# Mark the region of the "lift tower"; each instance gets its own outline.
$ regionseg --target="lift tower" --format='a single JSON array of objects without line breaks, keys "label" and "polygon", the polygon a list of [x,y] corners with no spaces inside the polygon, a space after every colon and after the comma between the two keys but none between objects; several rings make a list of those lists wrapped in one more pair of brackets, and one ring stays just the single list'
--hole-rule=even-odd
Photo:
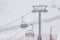
[{"label": "lift tower", "polygon": [[39,22],[39,31],[38,40],[42,40],[41,33],[41,12],[45,12],[44,13],[48,11],[47,9],[46,11],[47,5],[35,5],[37,6],[32,6],[34,10],[31,11],[35,13],[38,12],[39,14],[39,20],[38,18]]}]

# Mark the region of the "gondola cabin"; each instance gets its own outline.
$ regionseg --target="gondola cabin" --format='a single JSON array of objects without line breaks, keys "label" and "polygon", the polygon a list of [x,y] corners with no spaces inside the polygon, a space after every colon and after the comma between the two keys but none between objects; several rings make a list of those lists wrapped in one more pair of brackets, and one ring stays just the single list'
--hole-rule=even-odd
[{"label": "gondola cabin", "polygon": [[20,27],[23,28],[29,27],[28,26],[28,24],[26,23],[21,23]]},{"label": "gondola cabin", "polygon": [[56,8],[56,5],[52,5],[52,8]]}]

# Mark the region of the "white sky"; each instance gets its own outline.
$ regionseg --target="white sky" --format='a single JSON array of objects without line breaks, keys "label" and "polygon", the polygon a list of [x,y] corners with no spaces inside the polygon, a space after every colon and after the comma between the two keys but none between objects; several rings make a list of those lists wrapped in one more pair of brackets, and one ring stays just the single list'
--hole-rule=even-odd
[{"label": "white sky", "polygon": [[[57,10],[58,7],[60,7],[59,3],[60,3],[60,1],[59,0],[53,0],[55,3],[52,3],[52,0],[45,0],[45,3],[44,0],[0,0],[0,4],[1,6],[0,6],[0,27],[2,28],[1,26],[5,25],[6,24],[16,19],[17,19],[22,16],[25,15],[25,14],[30,13],[29,15],[25,16],[24,21],[25,21],[29,23],[33,22],[35,19],[38,18],[38,13],[31,13],[31,11],[33,10],[32,5],[47,4],[48,5],[48,8],[47,8],[48,11],[47,13],[43,13],[41,14],[42,20],[50,18],[60,15],[60,10]],[[59,30],[60,30],[60,25],[59,24],[60,24],[60,19],[59,20],[56,20],[51,22],[45,22],[45,23],[42,23],[42,34],[46,33],[45,34],[49,34],[50,28],[52,26],[53,27],[53,34],[56,34],[58,36],[58,39],[57,40],[60,40],[59,36],[60,37],[60,31]],[[34,29],[36,33],[38,31],[38,26],[37,25],[34,25]],[[16,32],[14,33],[11,31],[11,35],[15,34],[17,31],[21,29],[19,29],[18,30],[16,29],[16,30],[12,30]],[[56,8],[52,8],[52,5],[55,5],[56,4],[57,7]],[[3,32],[3,34],[1,32],[0,35],[2,36],[3,35],[4,36],[5,35],[5,32]],[[10,35],[9,33],[10,33],[10,32],[8,32],[6,33],[6,36]],[[14,24],[19,24],[19,22],[16,23]],[[30,30],[31,26],[29,27]],[[4,26],[4,29],[6,26]],[[7,27],[9,27],[8,25]],[[28,28],[27,28],[28,31]],[[37,30],[36,30],[37,27]],[[20,20],[20,21],[22,21]],[[22,31],[24,31],[22,30]],[[21,18],[20,18],[21,19]],[[11,26],[11,25],[10,25]]]}]

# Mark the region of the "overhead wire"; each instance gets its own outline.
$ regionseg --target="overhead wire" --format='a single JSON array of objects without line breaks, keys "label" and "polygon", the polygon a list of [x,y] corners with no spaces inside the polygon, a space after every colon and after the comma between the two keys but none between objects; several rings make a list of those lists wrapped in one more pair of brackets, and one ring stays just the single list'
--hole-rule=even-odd
[{"label": "overhead wire", "polygon": [[[48,19],[42,20],[42,23],[47,22],[49,22],[60,19],[60,15],[53,17]],[[35,21],[38,19],[36,18],[33,22],[28,25],[29,26],[31,26],[31,24],[35,25],[39,23]],[[16,24],[14,27],[10,27],[14,29],[15,29]],[[16,27],[19,28],[19,27],[20,26]],[[8,27],[8,29],[9,29],[9,28]]]},{"label": "overhead wire", "polygon": [[[60,17],[60,16],[56,16],[56,17],[51,18],[41,21],[44,22],[48,22],[59,19]],[[21,17],[20,17],[19,18],[5,25],[2,26],[6,26],[16,22],[19,20],[20,20]],[[28,13],[23,16],[22,17],[24,17],[28,15],[30,13],[32,12],[30,12]],[[37,24],[39,22],[35,23],[34,22],[36,21],[34,21],[33,24]],[[37,20],[37,19],[36,18],[36,20]]]},{"label": "overhead wire", "polygon": [[[13,21],[8,23],[8,24],[2,26],[2,27],[5,26],[9,25],[16,22],[16,21],[20,20],[21,17],[19,17],[18,19],[14,20]],[[27,13],[26,14],[22,16],[23,17],[27,16],[29,13],[32,13],[30,12]],[[46,2],[46,0],[44,0],[44,5]]]},{"label": "overhead wire", "polygon": [[[50,18],[40,21],[43,23],[47,22],[45,23],[50,22],[60,19],[60,15]],[[38,22],[34,23],[35,21],[31,24],[35,25],[39,23]],[[36,20],[37,20],[37,19],[36,18]]]},{"label": "overhead wire", "polygon": [[8,31],[15,30],[21,27],[19,26],[21,25],[15,25],[15,26],[4,28],[0,29],[0,32]]},{"label": "overhead wire", "polygon": [[[16,26],[16,25],[14,26],[14,27],[3,28],[3,29],[0,29],[0,32],[6,31],[11,29],[15,29],[15,26],[16,26],[16,28],[20,27],[20,26],[18,26],[18,25]],[[9,23],[0,27],[4,27],[4,26],[7,26],[16,22],[19,21],[21,17],[18,18],[18,19],[14,20],[15,21],[9,22]],[[31,12],[30,12],[24,15],[24,16],[21,16],[24,17],[31,13]],[[18,27],[17,26],[18,26]],[[10,28],[10,29],[9,28]]]},{"label": "overhead wire", "polygon": [[42,21],[43,22],[49,22],[60,19],[60,15],[50,18],[47,19]]},{"label": "overhead wire", "polygon": [[[17,34],[20,34],[22,31],[19,31],[15,34],[8,38],[8,39],[12,39],[13,37],[16,37]],[[24,31],[24,30],[23,30]]]},{"label": "overhead wire", "polygon": [[2,27],[7,26],[14,23],[19,20],[20,20],[20,16],[18,19],[12,21],[5,25],[1,26]]},{"label": "overhead wire", "polygon": [[[1,26],[2,27],[7,26],[16,22],[19,21],[21,17],[19,17],[18,18],[10,22],[5,25]],[[22,17],[28,16],[27,15],[31,12],[28,13],[23,16]]]}]

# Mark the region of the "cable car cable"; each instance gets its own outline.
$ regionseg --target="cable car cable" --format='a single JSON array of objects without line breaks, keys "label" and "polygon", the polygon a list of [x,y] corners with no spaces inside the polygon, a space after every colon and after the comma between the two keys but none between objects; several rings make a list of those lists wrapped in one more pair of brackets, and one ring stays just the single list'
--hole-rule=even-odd
[{"label": "cable car cable", "polygon": [[[42,23],[49,22],[50,22],[60,19],[60,15],[53,17],[48,19],[42,20]],[[34,25],[38,24],[38,22],[34,23],[35,22],[31,23]]]},{"label": "cable car cable", "polygon": [[[16,22],[20,20],[21,17],[17,18],[19,19],[13,20],[13,21],[8,23],[8,24],[1,26],[2,27],[7,26]],[[28,13],[23,16],[24,17],[29,14],[31,13]]]},{"label": "cable car cable", "polygon": [[25,29],[22,31],[18,31],[17,33],[13,35],[9,38],[7,39],[10,39],[18,34],[19,34],[25,30]]},{"label": "cable car cable", "polygon": [[[7,26],[18,21],[19,19],[20,21],[20,16],[19,18],[5,25],[1,26],[2,27]],[[24,17],[31,13],[32,12],[28,13],[21,17]],[[2,29],[5,31],[6,31],[8,30]],[[9,29],[8,27],[7,29]],[[1,32],[3,32],[2,30]],[[11,27],[10,26],[10,28],[11,28]]]},{"label": "cable car cable", "polygon": [[[44,22],[49,22],[60,19],[60,15],[42,21],[43,24]],[[38,22],[36,22],[37,19],[34,22],[32,22],[33,25],[35,25],[38,24]],[[28,26],[31,26],[31,23]],[[36,22],[36,23],[35,23]],[[15,28],[15,27],[14,28]]]}]

